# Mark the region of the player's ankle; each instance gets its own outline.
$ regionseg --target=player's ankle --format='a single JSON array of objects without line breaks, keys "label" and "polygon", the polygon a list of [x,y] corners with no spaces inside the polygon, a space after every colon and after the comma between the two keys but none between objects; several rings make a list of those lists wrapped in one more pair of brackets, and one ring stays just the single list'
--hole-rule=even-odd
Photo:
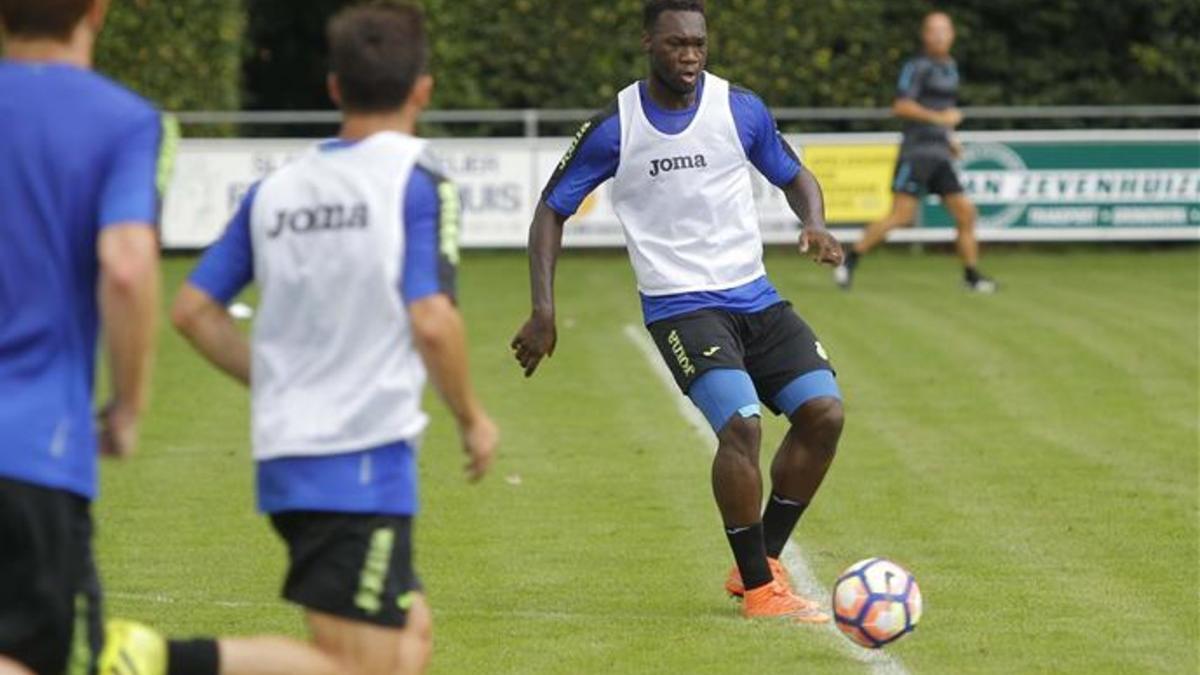
[{"label": "player's ankle", "polygon": [[202,638],[190,640],[170,640],[167,644],[167,675],[219,675],[219,653],[217,641],[213,639]]}]

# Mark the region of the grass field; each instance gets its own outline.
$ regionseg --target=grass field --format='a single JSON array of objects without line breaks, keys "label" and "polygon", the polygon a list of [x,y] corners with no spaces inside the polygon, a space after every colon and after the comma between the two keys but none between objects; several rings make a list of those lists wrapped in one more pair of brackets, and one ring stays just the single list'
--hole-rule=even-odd
[{"label": "grass field", "polygon": [[[856,292],[835,293],[825,272],[781,250],[768,256],[773,279],[817,329],[838,367],[847,399],[848,424],[838,461],[795,537],[826,585],[844,565],[871,554],[890,557],[912,568],[923,588],[927,611],[919,631],[889,650],[912,673],[1196,673],[1200,632],[1198,471],[1200,398],[1200,257],[1195,249],[1149,252],[997,252],[987,263],[1006,288],[996,297],[972,297],[959,290],[953,259],[892,252],[866,260]],[[476,382],[506,435],[496,473],[481,487],[466,486],[452,426],[438,405],[421,460],[425,508],[418,526],[418,563],[435,609],[438,673],[867,673],[840,637],[822,629],[744,622],[720,590],[730,559],[708,484],[710,449],[678,413],[675,392],[664,387],[624,329],[640,319],[629,266],[619,255],[568,256],[560,266],[560,351],[532,381],[522,379],[506,348],[528,307],[524,261],[516,254],[468,255],[461,276],[462,305],[469,321]],[[98,541],[112,615],[140,618],[176,634],[301,632],[298,613],[276,598],[284,566],[283,548],[253,509],[246,394],[207,367],[175,335],[163,335],[153,414],[145,427],[143,454],[131,464],[105,467]],[[168,288],[176,288],[192,261],[175,259],[167,264]],[[764,443],[776,444],[783,428],[772,420]]]}]

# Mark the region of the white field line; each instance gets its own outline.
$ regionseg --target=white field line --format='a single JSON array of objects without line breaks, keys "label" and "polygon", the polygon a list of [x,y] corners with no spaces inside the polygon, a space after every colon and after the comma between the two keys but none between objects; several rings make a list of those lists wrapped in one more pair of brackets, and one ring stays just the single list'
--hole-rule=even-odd
[{"label": "white field line", "polygon": [[[841,652],[847,656],[867,665],[871,673],[879,675],[905,675],[909,672],[898,659],[882,650],[868,650],[857,647],[843,636],[832,622],[825,625]],[[784,550],[781,558],[787,568],[798,591],[807,597],[826,600],[831,597],[830,591],[818,580],[799,545],[790,540]],[[642,354],[661,382],[673,393],[679,392],[674,378],[665,364],[657,348],[642,327],[630,324],[624,327],[624,334]],[[710,443],[710,447],[715,452],[716,437],[703,415],[683,394],[675,396],[677,410],[699,435]]]},{"label": "white field line", "polygon": [[236,609],[269,607],[274,608],[282,606],[282,602],[262,602],[214,599],[205,597],[197,598],[180,598],[162,593],[146,593],[115,591],[104,590],[104,597],[114,599],[157,604],[205,604],[213,606]]}]

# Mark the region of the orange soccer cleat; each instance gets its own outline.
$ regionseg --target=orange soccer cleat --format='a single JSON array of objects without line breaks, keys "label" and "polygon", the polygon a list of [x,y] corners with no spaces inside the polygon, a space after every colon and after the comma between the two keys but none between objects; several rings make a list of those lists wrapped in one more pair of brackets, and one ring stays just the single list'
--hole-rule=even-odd
[{"label": "orange soccer cleat", "polygon": [[777,579],[764,586],[745,592],[742,613],[745,618],[786,618],[800,623],[813,624],[827,623],[831,620],[829,615],[819,610],[813,603],[794,594],[791,589]]}]

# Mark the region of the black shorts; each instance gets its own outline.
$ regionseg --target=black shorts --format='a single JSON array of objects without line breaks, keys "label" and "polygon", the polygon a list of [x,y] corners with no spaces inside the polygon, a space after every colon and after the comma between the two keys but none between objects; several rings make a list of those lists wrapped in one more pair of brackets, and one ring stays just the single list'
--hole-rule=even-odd
[{"label": "black shorts", "polygon": [[0,655],[23,664],[39,675],[72,672],[94,673],[103,641],[101,593],[92,550],[93,528],[88,500],[73,493],[0,478]]},{"label": "black shorts", "polygon": [[759,398],[777,415],[781,412],[775,403],[776,395],[799,377],[818,370],[833,370],[826,351],[808,324],[796,314],[789,302],[782,302],[760,312],[747,314],[734,313],[722,310],[705,309],[652,323],[647,327],[682,392],[688,394],[692,384],[704,373],[718,369],[744,370],[749,374]]},{"label": "black shorts", "polygon": [[897,161],[893,181],[893,192],[909,194],[915,196],[928,193],[943,196],[962,193],[963,189],[954,166],[950,159],[935,157],[902,157]]},{"label": "black shorts", "polygon": [[271,516],[272,525],[288,545],[290,565],[283,591],[284,598],[307,609],[347,619],[393,628],[406,626],[408,611],[416,594],[421,593],[421,586],[412,566],[412,517],[310,512],[286,512]]}]

